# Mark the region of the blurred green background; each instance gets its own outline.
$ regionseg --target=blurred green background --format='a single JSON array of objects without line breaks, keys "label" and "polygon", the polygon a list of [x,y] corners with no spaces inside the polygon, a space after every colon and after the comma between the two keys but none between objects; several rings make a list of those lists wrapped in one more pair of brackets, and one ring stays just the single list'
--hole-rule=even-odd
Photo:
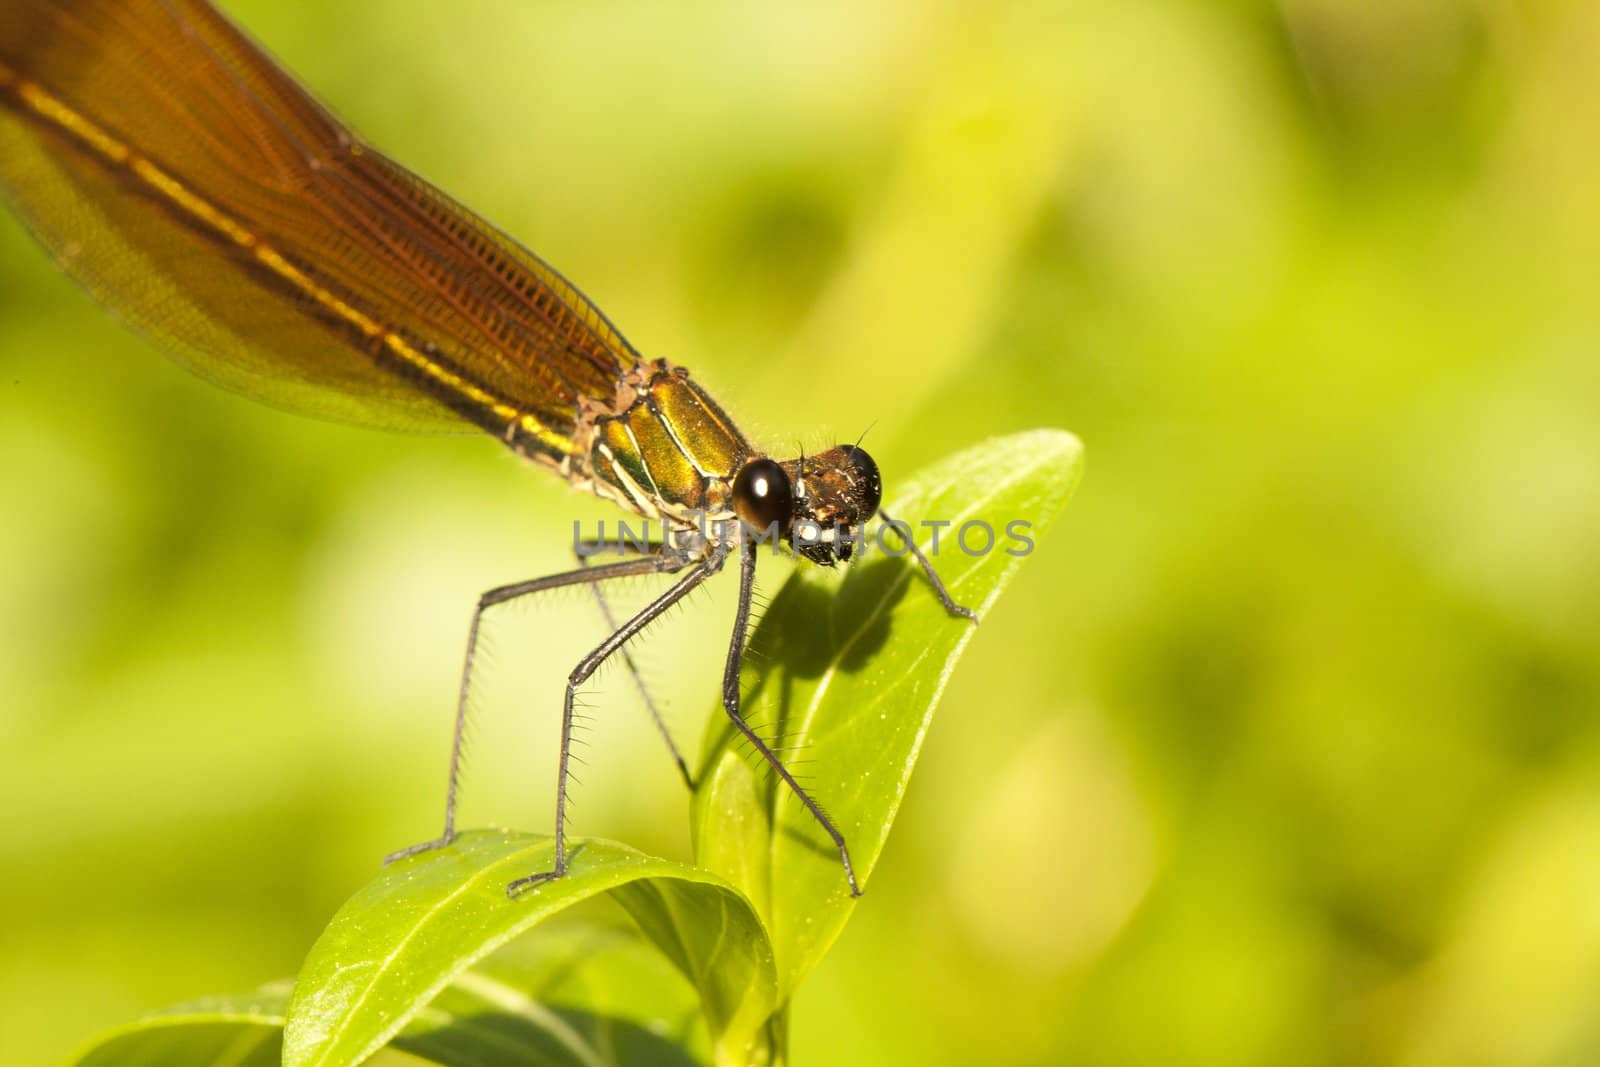
[{"label": "blurred green background", "polygon": [[[770,448],[868,437],[888,480],[990,434],[1055,424],[1084,437],[1089,473],[1070,508],[977,636],[954,678],[872,892],[796,1005],[795,1064],[1576,1064],[1600,1061],[1600,5],[1482,0],[827,4],[237,1],[225,6],[368,138],[496,221],[583,285],[645,352],[684,362]],[[469,609],[483,587],[565,567],[572,519],[616,518],[483,439],[387,435],[282,415],[192,379],[96,311],[5,216],[0,226],[0,897],[0,1006],[7,1063],[56,1063],[92,1033],[165,1003],[290,975],[325,920],[389,850],[437,832],[452,693]],[[582,594],[502,613],[481,685],[465,822],[545,828],[561,678],[601,622]],[[575,807],[576,828],[683,858],[687,801],[622,674],[598,685],[595,752]],[[731,590],[721,584],[644,645],[643,664],[689,750],[712,707]]]}]

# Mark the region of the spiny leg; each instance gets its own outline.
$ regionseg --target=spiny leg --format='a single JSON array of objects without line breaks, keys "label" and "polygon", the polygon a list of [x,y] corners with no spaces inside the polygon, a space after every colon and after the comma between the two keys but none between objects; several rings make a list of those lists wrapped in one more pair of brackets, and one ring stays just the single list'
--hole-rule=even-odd
[{"label": "spiny leg", "polygon": [[443,832],[439,837],[392,853],[385,857],[386,865],[402,858],[448,845],[455,837],[455,819],[471,683],[482,619],[489,608],[518,598],[570,585],[589,583],[595,584],[614,579],[679,570],[686,563],[681,557],[657,555],[580,569],[497,587],[481,595],[472,614],[453,730]]},{"label": "spiny leg", "polygon": [[664,593],[624,623],[579,662],[570,674],[565,691],[558,767],[554,833],[555,857],[552,869],[517,879],[506,885],[507,896],[514,897],[532,886],[561,877],[567,871],[567,857],[565,845],[567,788],[575,697],[578,687],[585,683],[606,659],[700,584],[720,570],[726,554],[719,553],[705,559]]},{"label": "spiny leg", "polygon": [[961,616],[975,624],[979,621],[977,613],[972,609],[955,603],[931,562],[918,546],[908,524],[899,523],[880,508],[878,514],[898,532],[904,531],[903,538],[912,554],[923,570],[940,602],[950,614]]},{"label": "spiny leg", "polygon": [[[657,729],[667,746],[685,784],[692,793],[696,788],[685,759],[676,745],[664,719],[652,697],[630,650],[624,646],[621,655],[641,698]],[[618,626],[608,600],[600,583],[591,586],[607,628],[614,632]],[[575,541],[574,548],[581,564],[587,566],[590,557],[606,546],[606,541]],[[637,546],[618,535],[617,547],[650,553],[664,552],[664,546],[653,541]]]},{"label": "spiny leg", "polygon": [[[744,652],[750,616],[757,553],[755,547],[746,536],[740,554],[740,581],[736,617],[728,651],[723,681],[723,702],[726,713],[734,725],[753,746],[817,821],[837,847],[852,897],[860,897],[862,891],[856,879],[846,842],[829,818],[795,779],[776,754],[745,720],[741,713],[740,668]],[[772,832],[779,832],[775,825]]]}]

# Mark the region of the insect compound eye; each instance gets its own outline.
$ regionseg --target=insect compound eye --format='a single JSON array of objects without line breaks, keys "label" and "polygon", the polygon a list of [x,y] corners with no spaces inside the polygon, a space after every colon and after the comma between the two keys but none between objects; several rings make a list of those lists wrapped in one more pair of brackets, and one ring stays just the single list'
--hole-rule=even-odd
[{"label": "insect compound eye", "polygon": [[732,487],[732,500],[734,508],[739,517],[759,535],[786,535],[793,510],[793,495],[790,479],[781,466],[771,459],[762,458],[750,461],[739,472]]},{"label": "insect compound eye", "polygon": [[852,471],[853,488],[859,502],[860,512],[859,521],[864,522],[876,513],[882,497],[882,479],[877,464],[865,451],[855,446],[843,446],[845,459]]}]

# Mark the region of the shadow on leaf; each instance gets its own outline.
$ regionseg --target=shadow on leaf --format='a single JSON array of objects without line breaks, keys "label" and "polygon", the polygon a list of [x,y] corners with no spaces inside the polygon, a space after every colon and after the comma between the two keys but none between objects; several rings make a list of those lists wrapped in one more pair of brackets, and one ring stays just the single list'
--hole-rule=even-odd
[{"label": "shadow on leaf", "polygon": [[427,1012],[392,1043],[394,1047],[440,1064],[470,1063],[525,1064],[543,1067],[591,1067],[596,1063],[638,1065],[645,1067],[700,1067],[700,1062],[671,1039],[631,1020],[568,1008],[550,1008],[533,1002],[518,1011],[484,1012],[454,1016],[436,1028],[429,1028]]}]

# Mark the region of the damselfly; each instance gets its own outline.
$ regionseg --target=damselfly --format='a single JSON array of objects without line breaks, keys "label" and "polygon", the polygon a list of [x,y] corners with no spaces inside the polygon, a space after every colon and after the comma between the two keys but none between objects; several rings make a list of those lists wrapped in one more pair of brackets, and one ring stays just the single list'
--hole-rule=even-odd
[{"label": "damselfly", "polygon": [[[601,312],[549,265],[422,180],[358,140],[251,41],[203,0],[4,0],[0,5],[0,189],[57,261],[97,298],[168,348],[181,363],[220,384],[293,410],[389,427],[476,426],[537,465],[663,526],[667,536],[637,556],[489,590],[473,611],[456,713],[443,834],[396,857],[452,841],[467,698],[482,616],[491,606],[550,589],[648,574],[680,575],[673,586],[621,623],[572,670],[563,697],[552,868],[511,882],[510,894],[563,874],[567,868],[566,812],[575,694],[600,665],[670,607],[737,557],[740,587],[721,691],[730,720],[835,843],[852,893],[860,891],[842,835],[740,712],[739,672],[749,626],[758,541],[765,534],[817,565],[848,561],[867,521],[880,514],[881,481],[875,461],[853,444],[782,462],[762,454],[682,367],[641,357]],[[953,602],[925,555],[907,543],[949,613],[976,618]]]}]

